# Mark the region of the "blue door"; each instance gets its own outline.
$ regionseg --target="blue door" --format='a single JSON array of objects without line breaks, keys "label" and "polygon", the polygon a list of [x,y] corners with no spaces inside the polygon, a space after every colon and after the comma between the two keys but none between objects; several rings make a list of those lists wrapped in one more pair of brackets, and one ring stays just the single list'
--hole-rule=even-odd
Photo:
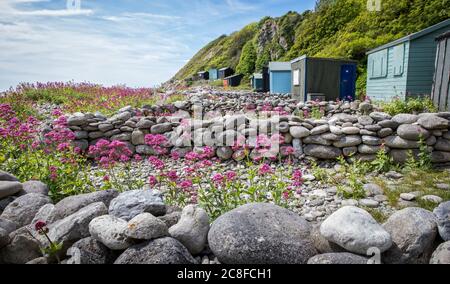
[{"label": "blue door", "polygon": [[341,77],[340,86],[340,99],[343,100],[354,100],[355,98],[356,80],[356,65],[347,64],[341,66],[341,74],[340,79]]}]

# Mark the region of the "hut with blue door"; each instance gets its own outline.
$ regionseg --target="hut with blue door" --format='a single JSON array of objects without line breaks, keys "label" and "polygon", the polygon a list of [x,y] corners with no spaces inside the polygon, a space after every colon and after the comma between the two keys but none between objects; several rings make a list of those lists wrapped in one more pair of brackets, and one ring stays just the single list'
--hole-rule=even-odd
[{"label": "hut with blue door", "polygon": [[313,100],[317,99],[329,101],[333,101],[337,99],[346,100],[352,100],[355,98],[356,80],[356,72],[357,62],[352,60],[343,59],[321,58],[309,57],[305,55],[291,61],[292,75],[292,92],[293,98],[302,101]]},{"label": "hut with blue door", "polygon": [[219,79],[219,74],[218,69],[212,68],[210,69],[209,70],[209,79],[210,81],[214,81]]},{"label": "hut with blue door", "polygon": [[450,25],[450,19],[442,22],[413,34],[407,36],[394,41],[367,52],[368,57],[367,72],[367,87],[366,93],[371,99],[378,100],[387,101],[397,97],[404,100],[410,97],[414,97],[431,94],[432,89],[437,47],[435,39],[449,29]]},{"label": "hut with blue door", "polygon": [[269,68],[268,73],[269,71],[270,85],[270,93],[275,94],[282,94],[291,93],[291,62],[269,62]]}]

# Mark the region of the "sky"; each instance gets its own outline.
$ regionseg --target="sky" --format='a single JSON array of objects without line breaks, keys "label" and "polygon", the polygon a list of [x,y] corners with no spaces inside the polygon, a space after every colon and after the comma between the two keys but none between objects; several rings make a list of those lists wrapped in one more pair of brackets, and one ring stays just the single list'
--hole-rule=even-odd
[{"label": "sky", "polygon": [[251,22],[259,21],[264,16],[280,16],[291,10],[301,12],[314,7],[315,0],[114,0],[0,0],[0,92],[23,82],[73,81],[98,83],[109,86],[123,84],[133,87],[152,87],[168,80],[200,49],[208,43],[223,34],[229,34],[240,29]]}]

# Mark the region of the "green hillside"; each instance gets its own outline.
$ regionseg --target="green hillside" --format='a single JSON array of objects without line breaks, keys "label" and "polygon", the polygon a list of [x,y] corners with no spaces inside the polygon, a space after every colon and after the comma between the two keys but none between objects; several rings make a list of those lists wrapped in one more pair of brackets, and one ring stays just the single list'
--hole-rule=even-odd
[{"label": "green hillside", "polygon": [[315,11],[307,11],[300,14],[296,12],[290,12],[279,18],[264,17],[259,23],[253,23],[228,36],[223,35],[206,46],[201,50],[175,75],[174,79],[181,80],[188,78],[200,71],[213,67],[219,68],[229,66],[247,76],[259,70],[270,61],[277,60],[290,60],[302,55],[343,58],[358,60],[359,64],[358,88],[359,92],[364,92],[365,84],[366,51],[383,44],[450,18],[450,0],[382,0],[382,10],[378,12],[368,12],[366,0],[322,0],[317,3]]}]

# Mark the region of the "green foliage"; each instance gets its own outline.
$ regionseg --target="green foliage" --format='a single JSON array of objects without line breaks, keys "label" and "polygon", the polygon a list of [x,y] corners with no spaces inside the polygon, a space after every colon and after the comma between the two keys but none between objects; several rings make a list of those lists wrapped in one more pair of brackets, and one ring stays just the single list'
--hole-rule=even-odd
[{"label": "green foliage", "polygon": [[240,60],[238,66],[237,64],[236,72],[244,75],[247,76],[251,75],[254,71],[255,70],[256,58],[257,58],[256,51],[254,45],[252,41],[248,41],[244,46],[242,52]]},{"label": "green foliage", "polygon": [[396,98],[388,102],[377,102],[384,111],[393,116],[403,113],[413,113],[432,112],[436,112],[437,110],[433,103],[432,99],[426,98],[412,98],[405,101],[399,98]]},{"label": "green foliage", "polygon": [[421,170],[431,170],[433,166],[432,165],[432,161],[431,154],[425,142],[421,138],[420,143],[419,152],[416,157],[412,151],[408,151],[408,158],[404,166],[404,171],[412,171],[420,169]]},{"label": "green foliage", "polygon": [[394,164],[393,158],[388,154],[384,148],[378,151],[375,160],[371,162],[372,169],[378,172],[387,172],[391,170],[393,168]]}]

